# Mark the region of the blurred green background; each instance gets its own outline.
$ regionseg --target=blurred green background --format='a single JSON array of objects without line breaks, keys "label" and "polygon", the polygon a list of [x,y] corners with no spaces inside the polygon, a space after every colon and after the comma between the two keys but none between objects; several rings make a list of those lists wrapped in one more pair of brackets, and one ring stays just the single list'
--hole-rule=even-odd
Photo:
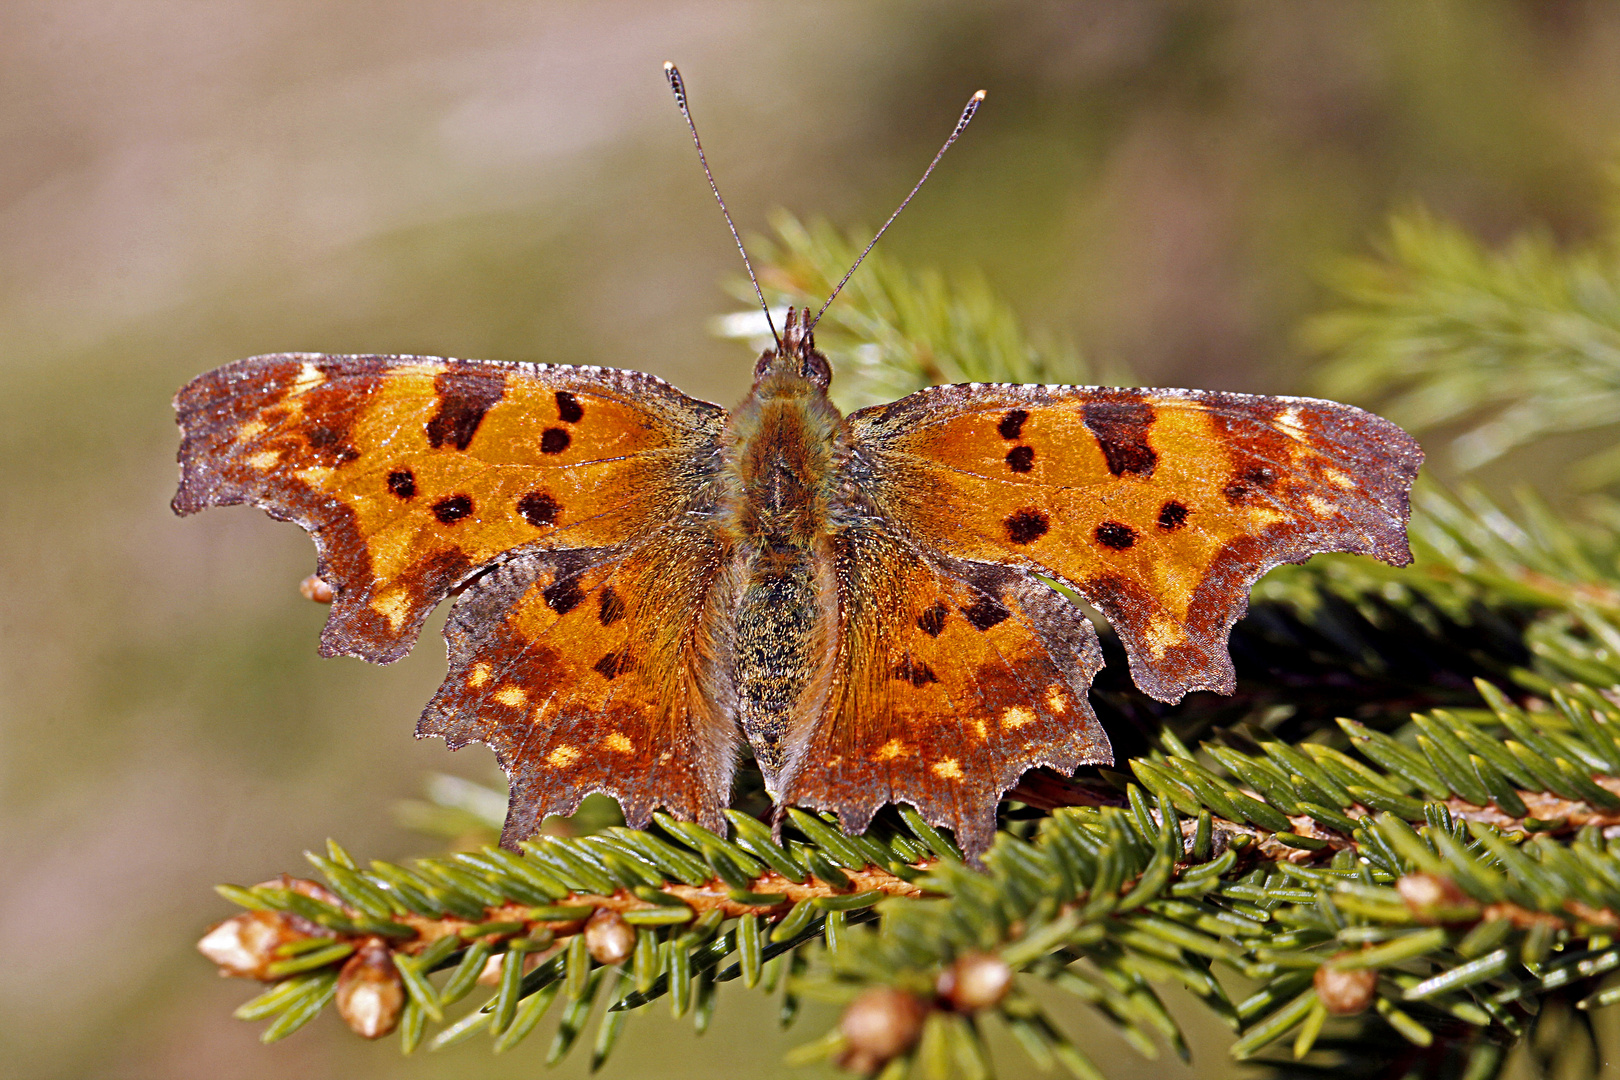
[{"label": "blurred green background", "polygon": [[[978,120],[884,244],[910,264],[981,268],[1033,324],[1071,335],[1094,360],[1126,362],[1146,383],[1282,392],[1302,386],[1298,321],[1326,303],[1320,273],[1335,257],[1368,249],[1389,211],[1420,202],[1490,239],[1536,224],[1570,240],[1597,232],[1620,127],[1620,7],[1595,0],[966,3],[552,3],[10,0],[0,7],[0,552],[0,957],[0,1073],[24,1077],[505,1077],[537,1073],[546,1039],[496,1060],[477,1044],[414,1060],[354,1038],[330,1016],[268,1049],[228,1014],[253,988],[216,979],[191,942],[228,908],[209,887],[302,868],[301,850],[334,835],[361,857],[404,857],[433,843],[400,827],[390,810],[435,768],[487,780],[489,753],[412,741],[411,725],[444,669],[436,628],[411,659],[390,670],[314,657],[323,612],[296,593],[313,555],[304,535],[244,508],[174,519],[171,393],[190,376],[242,355],[287,350],[402,352],[602,364],[645,369],[728,405],[745,390],[749,356],[706,332],[710,316],[736,307],[720,287],[736,260],[660,75],[664,59],[680,61],[718,178],[745,233],[777,206],[849,226],[880,221],[905,192],[973,89],[990,91]],[[610,1076],[779,1075],[782,1049],[766,1002],[724,993],[714,1029],[697,1041],[657,1010],[633,1022]],[[1234,1075],[1212,1022],[1194,1006],[1181,1013],[1211,1040],[1193,1069],[1146,1064],[1102,1031],[1086,1049],[1117,1077]]]}]

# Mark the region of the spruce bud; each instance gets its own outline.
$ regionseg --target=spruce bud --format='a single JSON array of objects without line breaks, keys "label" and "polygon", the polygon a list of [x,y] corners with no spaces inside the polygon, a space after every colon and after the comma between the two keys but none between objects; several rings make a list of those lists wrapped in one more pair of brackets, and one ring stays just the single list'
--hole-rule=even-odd
[{"label": "spruce bud", "polygon": [[941,972],[936,984],[936,992],[958,1012],[973,1012],[996,1005],[1004,998],[1011,986],[1013,973],[1007,964],[993,955],[975,952],[962,955],[952,964]]},{"label": "spruce bud", "polygon": [[308,600],[322,604],[332,604],[335,595],[333,587],[318,575],[311,574],[301,581],[299,588],[300,593]]},{"label": "spruce bud", "polygon": [[592,958],[601,965],[621,965],[631,956],[636,940],[636,932],[619,913],[607,908],[599,908],[586,921],[583,932],[587,948]]},{"label": "spruce bud", "polygon": [[891,1060],[909,1050],[916,1043],[927,1015],[927,1007],[915,996],[900,990],[880,986],[867,990],[850,1003],[840,1020],[839,1029],[846,1043],[838,1062],[843,1068],[868,1074],[876,1072]]},{"label": "spruce bud", "polygon": [[294,928],[288,918],[280,913],[269,911],[248,911],[225,920],[210,928],[197,945],[198,950],[207,958],[219,966],[221,975],[253,978],[269,980],[268,967],[277,960],[277,950],[282,946],[312,936]]},{"label": "spruce bud", "polygon": [[1368,968],[1341,969],[1333,967],[1331,961],[1318,968],[1314,976],[1314,983],[1318,998],[1329,1014],[1337,1016],[1355,1015],[1365,1011],[1373,1001],[1378,978],[1378,971]]},{"label": "spruce bud", "polygon": [[337,1011],[351,1030],[365,1038],[376,1039],[388,1034],[396,1028],[405,1000],[403,984],[388,949],[379,939],[372,938],[347,960],[340,972],[336,994]]},{"label": "spruce bud", "polygon": [[1454,882],[1447,878],[1424,873],[1404,875],[1395,882],[1396,889],[1414,916],[1424,923],[1440,923],[1470,921],[1479,917],[1479,906]]}]

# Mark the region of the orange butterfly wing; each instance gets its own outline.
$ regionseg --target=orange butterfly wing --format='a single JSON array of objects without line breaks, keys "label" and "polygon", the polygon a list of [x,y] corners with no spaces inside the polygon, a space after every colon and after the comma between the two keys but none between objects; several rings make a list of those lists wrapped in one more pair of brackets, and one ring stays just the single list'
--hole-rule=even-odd
[{"label": "orange butterfly wing", "polygon": [[710,530],[674,523],[620,548],[528,552],[478,579],[456,602],[446,626],[450,673],[418,723],[417,736],[443,736],[453,750],[475,740],[490,746],[511,779],[511,799],[502,841],[510,845],[535,833],[547,814],[573,812],[586,792],[601,791],[618,799],[630,824],[643,826],[658,806],[722,832],[738,742],[736,723],[712,707],[716,673],[699,641],[710,585],[721,567],[723,547]]},{"label": "orange butterfly wing", "polygon": [[314,534],[319,574],[336,589],[320,652],[390,662],[408,653],[432,607],[494,559],[522,547],[573,548],[615,545],[681,511],[705,481],[704,462],[727,414],[715,406],[692,399],[652,376],[610,369],[411,357],[281,354],[239,361],[198,377],[175,398],[182,432],[182,480],[173,508],[185,515],[211,505],[251,503]]},{"label": "orange butterfly wing", "polygon": [[1372,554],[1398,567],[1411,561],[1405,536],[1409,489],[1423,458],[1417,443],[1390,422],[1350,406],[1325,401],[1198,391],[1002,385],[934,387],[850,416],[850,427],[872,474],[869,489],[879,512],[929,549],[956,557],[1037,569],[1067,583],[1103,611],[1126,646],[1135,683],[1157,699],[1175,702],[1192,689],[1232,693],[1236,678],[1226,644],[1230,628],[1247,608],[1249,586],[1269,568],[1330,550]]},{"label": "orange butterfly wing", "polygon": [[321,574],[336,590],[320,651],[388,662],[408,653],[428,612],[449,593],[464,588],[447,625],[451,672],[419,723],[418,735],[443,735],[454,748],[476,740],[491,744],[514,783],[506,840],[532,835],[546,813],[570,812],[591,789],[615,794],[638,824],[658,805],[718,826],[734,759],[734,724],[702,706],[709,692],[696,636],[721,546],[701,520],[713,501],[723,409],[686,397],[653,376],[609,369],[420,358],[291,354],[247,359],[199,377],[179,393],[182,481],[173,507],[184,515],[214,504],[252,503],[313,533]]},{"label": "orange butterfly wing", "polygon": [[1103,663],[1095,632],[1082,610],[1023,569],[950,559],[921,550],[897,528],[869,527],[852,531],[838,546],[839,605],[843,627],[836,679],[825,710],[788,735],[793,749],[782,778],[779,802],[834,810],[847,831],[863,831],[876,809],[888,802],[910,802],[933,823],[950,827],[971,856],[984,852],[993,837],[997,800],[1026,770],[1043,764],[1070,774],[1081,764],[1112,761],[1109,743],[1087,700],[1088,685]]}]

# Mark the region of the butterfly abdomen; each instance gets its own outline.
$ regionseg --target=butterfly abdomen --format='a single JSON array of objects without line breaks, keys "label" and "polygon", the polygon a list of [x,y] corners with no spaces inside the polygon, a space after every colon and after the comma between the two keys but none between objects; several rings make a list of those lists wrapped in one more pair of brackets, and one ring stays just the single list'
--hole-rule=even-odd
[{"label": "butterfly abdomen", "polygon": [[734,652],[737,719],[748,738],[770,788],[786,764],[788,735],[798,717],[819,707],[825,682],[822,671],[828,664],[834,632],[829,603],[835,591],[824,561],[809,553],[759,552],[749,570],[735,611]]},{"label": "butterfly abdomen", "polygon": [[734,552],[733,599],[726,614],[731,619],[730,679],[738,722],[749,739],[770,789],[785,765],[789,733],[798,719],[819,711],[826,694],[836,642],[836,593],[829,536],[829,507],[840,467],[842,418],[826,398],[824,387],[786,364],[780,369],[767,369],[731,420],[725,438],[729,499],[726,516]]}]

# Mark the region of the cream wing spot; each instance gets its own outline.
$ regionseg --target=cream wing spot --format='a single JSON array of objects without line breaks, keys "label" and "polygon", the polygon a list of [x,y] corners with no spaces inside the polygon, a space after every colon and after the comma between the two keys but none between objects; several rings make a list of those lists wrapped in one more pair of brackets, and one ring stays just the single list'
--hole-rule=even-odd
[{"label": "cream wing spot", "polygon": [[489,682],[492,672],[489,664],[480,662],[473,665],[467,679],[467,685],[473,688],[480,688]]},{"label": "cream wing spot", "polygon": [[396,632],[403,626],[411,610],[411,600],[405,592],[393,591],[378,596],[371,601],[370,607],[389,621],[391,628]]},{"label": "cream wing spot", "polygon": [[956,758],[947,758],[932,765],[931,770],[937,778],[956,781],[962,779],[964,774]]},{"label": "cream wing spot", "polygon": [[1054,684],[1047,687],[1046,700],[1049,709],[1055,714],[1061,715],[1068,710],[1068,700],[1061,686]]},{"label": "cream wing spot", "polygon": [[259,471],[265,471],[276,466],[280,461],[279,452],[267,450],[249,456],[245,461],[248,466]]},{"label": "cream wing spot", "polygon": [[1183,626],[1178,622],[1161,614],[1155,614],[1148,625],[1146,634],[1148,647],[1155,659],[1163,657],[1170,648],[1185,644],[1190,640]]},{"label": "cream wing spot", "polygon": [[1326,500],[1314,494],[1306,494],[1305,500],[1312,513],[1319,518],[1329,517],[1336,513],[1336,507]]},{"label": "cream wing spot", "polygon": [[238,443],[248,443],[266,431],[268,426],[265,420],[259,416],[242,424],[235,438]]},{"label": "cream wing spot", "polygon": [[610,750],[621,753],[633,753],[634,747],[630,739],[621,732],[613,731],[604,738],[604,745]]},{"label": "cream wing spot", "polygon": [[1011,706],[1004,710],[1001,717],[1001,725],[1004,730],[1015,731],[1033,722],[1036,717],[1032,711],[1022,706]]},{"label": "cream wing spot", "polygon": [[326,381],[326,376],[315,364],[306,361],[301,366],[298,374],[289,391],[290,396],[299,396],[319,386]]},{"label": "cream wing spot", "polygon": [[1308,431],[1302,421],[1302,414],[1299,406],[1291,406],[1281,411],[1274,424],[1292,437],[1302,440],[1307,437]]},{"label": "cream wing spot", "polygon": [[891,739],[872,754],[872,760],[876,762],[883,762],[890,761],[903,756],[908,752],[904,744],[898,739]]},{"label": "cream wing spot", "polygon": [[514,708],[520,708],[527,704],[528,694],[523,688],[516,686],[507,686],[500,689],[493,694],[493,698],[497,703]]},{"label": "cream wing spot", "polygon": [[546,761],[553,766],[561,768],[567,767],[578,761],[582,755],[578,749],[570,745],[560,744],[553,749],[547,756]]}]

